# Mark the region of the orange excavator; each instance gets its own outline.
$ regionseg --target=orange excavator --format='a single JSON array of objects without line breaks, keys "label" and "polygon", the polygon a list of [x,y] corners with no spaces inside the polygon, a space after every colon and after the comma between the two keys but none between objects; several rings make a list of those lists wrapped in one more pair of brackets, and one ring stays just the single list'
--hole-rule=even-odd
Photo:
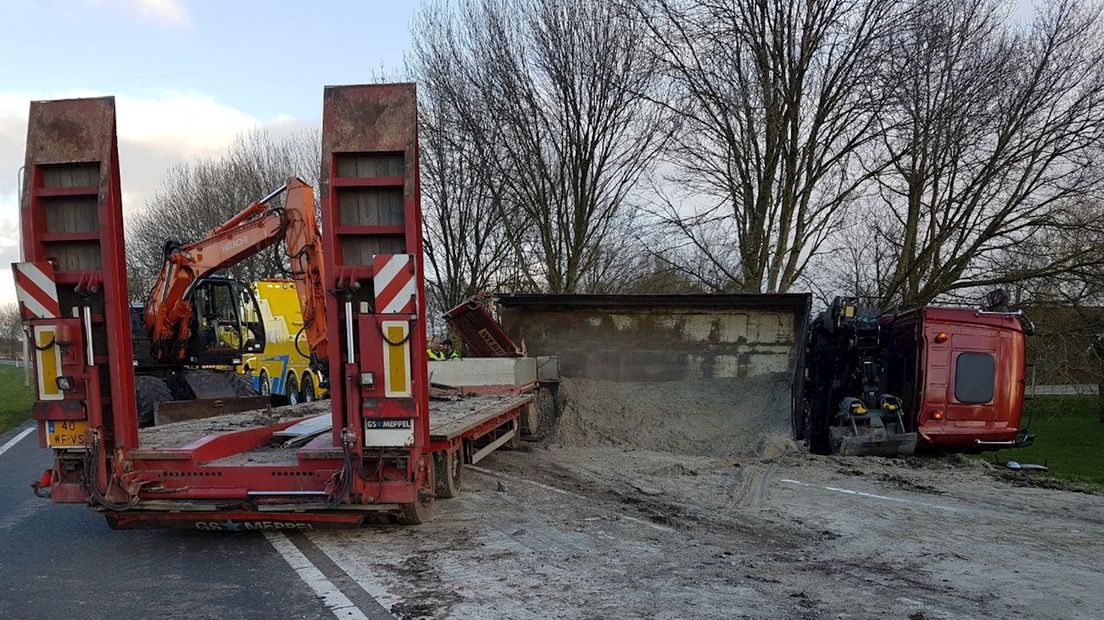
[{"label": "orange excavator", "polygon": [[[248,285],[216,274],[283,240],[301,307],[303,326],[296,335],[296,349],[305,334],[313,367],[325,366],[326,328],[322,248],[315,210],[312,186],[293,176],[282,186],[242,210],[200,240],[185,244],[166,242],[164,264],[144,308],[132,308],[132,331],[134,336],[138,413],[140,425],[147,426],[154,423],[154,407],[163,401],[206,400],[256,394],[246,378],[229,371],[211,370],[212,366],[231,367],[240,363],[242,354],[264,351],[265,329],[257,302]],[[286,191],[285,205],[277,206],[273,201]],[[144,331],[148,342],[139,336]]]}]

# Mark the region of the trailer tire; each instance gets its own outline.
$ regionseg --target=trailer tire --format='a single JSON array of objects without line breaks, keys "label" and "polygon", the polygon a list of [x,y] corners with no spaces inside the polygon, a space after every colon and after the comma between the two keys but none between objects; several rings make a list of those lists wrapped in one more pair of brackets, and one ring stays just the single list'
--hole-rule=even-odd
[{"label": "trailer tire", "polygon": [[403,525],[419,525],[427,522],[431,519],[433,499],[423,499],[410,504],[402,504],[400,513],[398,516],[399,523]]},{"label": "trailer tire", "polygon": [[435,457],[436,491],[437,496],[443,498],[456,498],[462,490],[463,472],[463,452],[460,447],[453,450],[440,452]]},{"label": "trailer tire", "polygon": [[135,388],[138,423],[140,428],[153,426],[155,422],[155,410],[157,403],[174,401],[173,396],[167,384],[159,378],[151,375],[135,375]]},{"label": "trailer tire", "polygon": [[513,420],[513,435],[502,447],[508,450],[517,450],[521,448],[521,425],[519,417]]}]

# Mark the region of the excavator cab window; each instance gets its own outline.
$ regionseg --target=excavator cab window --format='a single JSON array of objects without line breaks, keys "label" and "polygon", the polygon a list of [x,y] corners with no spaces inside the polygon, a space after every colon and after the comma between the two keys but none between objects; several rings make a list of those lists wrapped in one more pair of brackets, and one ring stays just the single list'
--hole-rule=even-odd
[{"label": "excavator cab window", "polygon": [[241,354],[263,351],[265,343],[265,332],[258,305],[250,289],[236,280],[226,279],[207,279],[197,284],[191,292],[195,310],[193,317],[193,338],[189,357],[197,363],[227,365],[236,364]]}]

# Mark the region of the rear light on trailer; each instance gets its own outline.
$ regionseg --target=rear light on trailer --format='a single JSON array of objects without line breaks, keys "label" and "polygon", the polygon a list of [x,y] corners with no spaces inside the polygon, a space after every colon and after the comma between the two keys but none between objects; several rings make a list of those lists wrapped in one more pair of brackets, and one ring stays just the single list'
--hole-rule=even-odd
[{"label": "rear light on trailer", "polygon": [[58,345],[65,346],[71,345],[74,341],[74,335],[71,326],[67,323],[62,322],[55,327],[54,340]]},{"label": "rear light on trailer", "polygon": [[944,412],[941,410],[937,410],[932,411],[931,417],[936,420],[942,420],[944,417]]},{"label": "rear light on trailer", "polygon": [[949,339],[949,334],[946,332],[939,332],[934,338],[934,342],[937,344],[941,344],[946,343]]}]

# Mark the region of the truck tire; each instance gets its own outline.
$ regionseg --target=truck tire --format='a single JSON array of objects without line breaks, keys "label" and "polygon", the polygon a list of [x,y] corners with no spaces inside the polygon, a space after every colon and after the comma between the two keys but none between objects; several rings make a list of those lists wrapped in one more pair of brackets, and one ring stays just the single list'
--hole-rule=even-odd
[{"label": "truck tire", "polygon": [[284,392],[287,397],[289,405],[296,405],[301,401],[298,383],[296,376],[293,372],[289,372],[286,379]]},{"label": "truck tire", "polygon": [[301,395],[300,402],[308,403],[316,401],[315,387],[313,378],[311,373],[309,372],[304,373],[301,388]]},{"label": "truck tire", "polygon": [[155,421],[155,408],[157,403],[174,401],[172,392],[164,381],[157,377],[149,375],[135,375],[135,385],[137,412],[139,427],[143,428],[153,426]]},{"label": "truck tire", "polygon": [[829,455],[832,451],[831,447],[830,432],[828,426],[826,407],[822,404],[818,408],[817,404],[811,404],[805,415],[805,440],[810,453],[821,455]]},{"label": "truck tire", "polygon": [[262,369],[258,378],[258,391],[261,396],[271,396],[271,381],[266,370]]}]

